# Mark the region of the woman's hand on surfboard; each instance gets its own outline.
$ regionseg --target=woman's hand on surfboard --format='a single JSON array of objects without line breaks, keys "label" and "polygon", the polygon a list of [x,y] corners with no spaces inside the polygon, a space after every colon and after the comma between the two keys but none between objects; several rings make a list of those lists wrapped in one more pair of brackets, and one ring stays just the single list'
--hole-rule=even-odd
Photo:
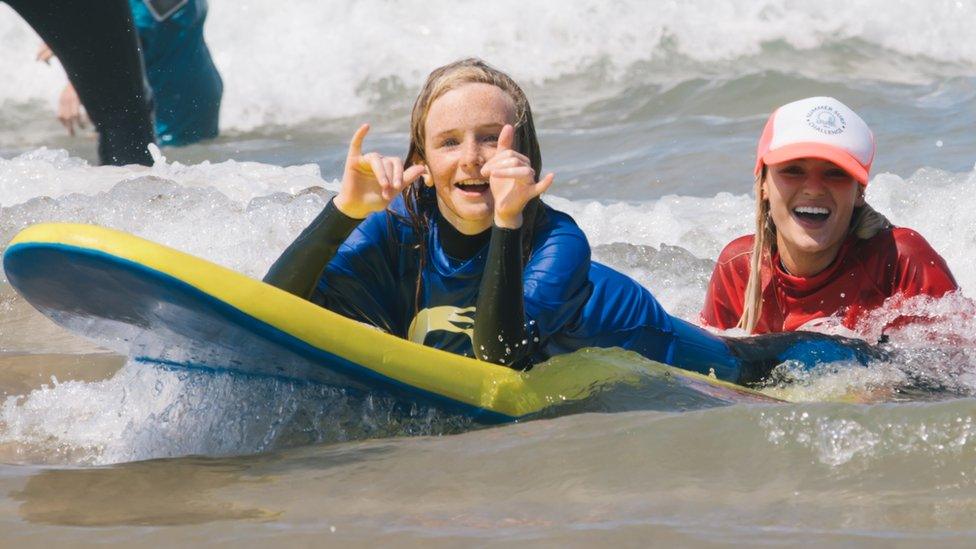
[{"label": "woman's hand on surfboard", "polygon": [[528,158],[512,149],[514,138],[514,127],[505,124],[498,138],[498,146],[496,154],[486,162],[481,171],[482,175],[489,178],[490,190],[494,200],[494,224],[500,227],[512,229],[521,227],[523,209],[527,203],[547,190],[553,182],[554,174],[550,173],[537,183],[535,173]]},{"label": "woman's hand on surfboard", "polygon": [[363,124],[355,133],[350,144],[345,166],[341,188],[334,200],[335,206],[344,214],[353,218],[362,219],[371,213],[385,209],[389,203],[424,172],[424,165],[414,165],[404,170],[402,161],[395,157],[385,157],[375,152],[362,154],[362,143],[369,129],[369,124]]}]

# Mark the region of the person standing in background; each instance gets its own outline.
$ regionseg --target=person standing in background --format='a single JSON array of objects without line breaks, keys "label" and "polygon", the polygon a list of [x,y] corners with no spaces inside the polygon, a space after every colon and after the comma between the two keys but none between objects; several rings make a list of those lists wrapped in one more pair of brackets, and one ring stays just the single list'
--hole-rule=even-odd
[{"label": "person standing in background", "polygon": [[[208,10],[207,0],[128,0],[134,24],[138,34],[155,110],[155,136],[161,146],[181,146],[217,136],[220,105],[223,87],[221,78],[213,62],[203,37],[203,28]],[[76,127],[85,127],[81,109],[82,101],[70,83],[62,92],[59,102],[59,119],[73,136]],[[52,52],[43,46],[38,55],[38,60],[47,61]]]},{"label": "person standing in background", "polygon": [[143,62],[129,7],[124,0],[8,0],[8,4],[32,27],[50,48],[52,54],[58,56],[80,101],[85,104],[99,135],[98,154],[101,163],[117,165],[136,164],[151,165],[153,161],[146,146],[154,141],[151,93],[146,83]]}]

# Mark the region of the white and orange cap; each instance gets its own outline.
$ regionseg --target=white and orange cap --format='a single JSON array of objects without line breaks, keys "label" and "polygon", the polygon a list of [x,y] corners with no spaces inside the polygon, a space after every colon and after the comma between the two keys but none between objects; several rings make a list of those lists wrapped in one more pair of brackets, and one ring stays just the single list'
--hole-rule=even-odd
[{"label": "white and orange cap", "polygon": [[868,183],[868,177],[875,152],[875,142],[873,134],[865,122],[851,109],[836,99],[829,97],[811,97],[783,105],[774,111],[767,122],[758,145],[755,175],[759,175],[764,164],[775,164],[799,158],[812,157],[832,162],[846,171],[864,186]]}]

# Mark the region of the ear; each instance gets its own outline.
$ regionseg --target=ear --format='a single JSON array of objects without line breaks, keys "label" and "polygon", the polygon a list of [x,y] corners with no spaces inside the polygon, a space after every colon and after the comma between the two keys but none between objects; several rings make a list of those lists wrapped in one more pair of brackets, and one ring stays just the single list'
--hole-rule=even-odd
[{"label": "ear", "polygon": [[768,201],[768,190],[767,185],[768,187],[767,179],[763,178],[760,184],[760,199],[764,201]]},{"label": "ear", "polygon": [[862,207],[866,204],[865,195],[866,187],[858,182],[857,187],[857,193],[854,204],[855,207]]},{"label": "ear", "polygon": [[426,164],[422,176],[423,182],[426,187],[433,187],[433,181],[428,168],[427,169]]}]

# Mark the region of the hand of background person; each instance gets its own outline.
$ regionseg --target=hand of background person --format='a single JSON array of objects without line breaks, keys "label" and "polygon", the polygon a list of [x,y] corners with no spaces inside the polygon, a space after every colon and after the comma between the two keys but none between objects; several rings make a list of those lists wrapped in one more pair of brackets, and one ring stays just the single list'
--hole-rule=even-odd
[{"label": "hand of background person", "polygon": [[83,111],[82,105],[78,96],[73,86],[70,83],[65,86],[59,98],[58,113],[58,119],[66,128],[71,136],[75,136],[75,127],[82,129],[86,128],[87,117]]},{"label": "hand of background person", "polygon": [[521,227],[523,209],[527,203],[547,190],[554,180],[554,174],[550,173],[536,183],[535,173],[528,158],[512,149],[514,138],[514,127],[506,124],[498,137],[498,146],[496,154],[486,162],[481,171],[482,175],[489,178],[490,189],[494,200],[494,224],[500,227],[514,229]]},{"label": "hand of background person", "polygon": [[[84,129],[88,121],[77,93],[70,82],[69,82],[62,91],[59,97],[58,110],[58,118],[68,131],[69,135],[75,136],[75,126],[79,129]],[[53,52],[47,44],[42,41],[36,55],[36,61],[43,62],[49,65],[51,59],[55,57]]]},{"label": "hand of background person", "polygon": [[54,53],[47,44],[42,42],[39,47],[35,60],[46,64],[50,64],[50,59],[54,57]]},{"label": "hand of background person", "polygon": [[425,169],[423,165],[414,165],[404,170],[402,161],[395,157],[385,157],[375,152],[362,154],[362,144],[370,125],[364,124],[355,132],[349,147],[340,191],[334,200],[334,204],[344,215],[361,220],[371,213],[385,209],[393,199],[397,196],[423,173]]}]

